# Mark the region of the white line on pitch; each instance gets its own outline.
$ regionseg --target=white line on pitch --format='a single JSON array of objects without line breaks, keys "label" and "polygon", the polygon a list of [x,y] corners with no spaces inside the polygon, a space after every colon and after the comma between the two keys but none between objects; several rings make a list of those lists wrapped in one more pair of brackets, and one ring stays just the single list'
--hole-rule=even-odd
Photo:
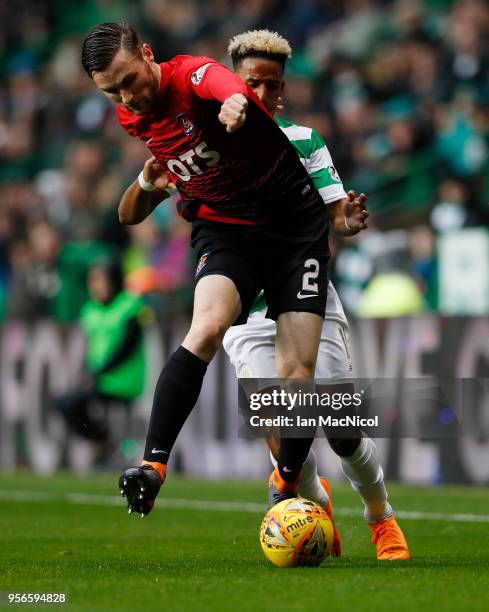
[{"label": "white line on pitch", "polygon": [[[77,493],[61,493],[26,491],[16,491],[0,490],[0,500],[7,501],[49,502],[53,501],[84,505],[117,506],[124,507],[124,502],[117,496]],[[200,500],[177,498],[171,498],[159,497],[157,504],[159,508],[172,508],[192,510],[219,511],[234,511],[260,513],[265,511],[265,503],[261,504],[250,502],[231,502],[211,500]],[[407,520],[429,520],[459,522],[489,522],[489,515],[477,514],[427,512],[396,510],[396,517]],[[335,507],[335,516],[361,516],[361,508]]]}]

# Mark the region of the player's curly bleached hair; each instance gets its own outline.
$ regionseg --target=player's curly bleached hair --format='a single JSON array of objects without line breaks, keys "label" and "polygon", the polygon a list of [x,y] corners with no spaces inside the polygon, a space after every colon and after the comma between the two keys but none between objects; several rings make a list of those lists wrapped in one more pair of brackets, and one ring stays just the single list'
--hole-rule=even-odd
[{"label": "player's curly bleached hair", "polygon": [[230,40],[228,47],[228,53],[231,57],[235,69],[241,61],[247,57],[260,57],[277,61],[285,67],[286,60],[292,56],[292,50],[288,41],[277,33],[269,30],[253,30],[237,35]]}]

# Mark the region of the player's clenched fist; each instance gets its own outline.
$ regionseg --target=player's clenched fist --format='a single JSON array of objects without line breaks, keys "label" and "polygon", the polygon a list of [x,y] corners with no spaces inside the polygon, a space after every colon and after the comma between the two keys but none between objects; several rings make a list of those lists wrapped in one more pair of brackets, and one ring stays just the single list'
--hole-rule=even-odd
[{"label": "player's clenched fist", "polygon": [[236,93],[226,99],[222,105],[218,118],[220,122],[226,125],[226,132],[233,132],[240,128],[244,124],[246,117],[246,112],[248,105],[248,99],[242,94]]}]

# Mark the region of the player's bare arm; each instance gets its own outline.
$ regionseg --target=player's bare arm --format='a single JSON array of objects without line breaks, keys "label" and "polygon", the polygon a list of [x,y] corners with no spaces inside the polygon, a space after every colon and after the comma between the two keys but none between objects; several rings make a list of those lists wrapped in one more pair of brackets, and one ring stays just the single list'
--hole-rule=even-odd
[{"label": "player's bare arm", "polygon": [[348,190],[347,198],[343,198],[326,206],[327,212],[337,234],[343,236],[352,236],[357,234],[361,231],[367,229],[368,225],[367,221],[369,214],[365,203],[368,197],[363,193],[357,197],[354,190]]},{"label": "player's bare arm", "polygon": [[218,118],[220,122],[224,124],[227,132],[231,133],[242,127],[246,119],[246,111],[248,107],[248,100],[243,94],[237,93],[232,95],[223,102]]},{"label": "player's bare arm", "polygon": [[[160,203],[171,195],[175,188],[170,175],[156,159],[153,155],[145,163],[142,172],[142,182],[138,177],[128,188],[122,196],[118,209],[119,221],[123,224],[136,224],[140,223],[149,216]],[[145,190],[141,185],[145,185],[144,181],[148,184]]]}]

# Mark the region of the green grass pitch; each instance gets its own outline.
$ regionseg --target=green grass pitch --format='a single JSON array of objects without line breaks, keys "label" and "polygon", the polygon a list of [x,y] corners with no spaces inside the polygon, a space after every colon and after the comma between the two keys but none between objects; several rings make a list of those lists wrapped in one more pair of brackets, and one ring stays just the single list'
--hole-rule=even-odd
[{"label": "green grass pitch", "polygon": [[[411,547],[412,559],[406,562],[380,563],[375,558],[375,548],[369,543],[369,532],[362,519],[360,501],[345,483],[333,486],[333,499],[343,540],[344,558],[326,560],[320,568],[275,569],[263,556],[257,539],[266,495],[266,483],[234,481],[196,481],[170,477],[160,495],[160,502],[146,519],[127,515],[117,491],[115,475],[76,477],[65,473],[51,478],[20,474],[0,476],[0,592],[67,592],[69,599],[68,610],[147,610],[190,611],[251,610],[289,611],[320,610],[328,611],[391,610],[489,610],[489,493],[488,489],[453,487],[431,489],[390,485],[390,499],[403,518],[399,519]],[[27,609],[49,606],[31,605]]]}]

